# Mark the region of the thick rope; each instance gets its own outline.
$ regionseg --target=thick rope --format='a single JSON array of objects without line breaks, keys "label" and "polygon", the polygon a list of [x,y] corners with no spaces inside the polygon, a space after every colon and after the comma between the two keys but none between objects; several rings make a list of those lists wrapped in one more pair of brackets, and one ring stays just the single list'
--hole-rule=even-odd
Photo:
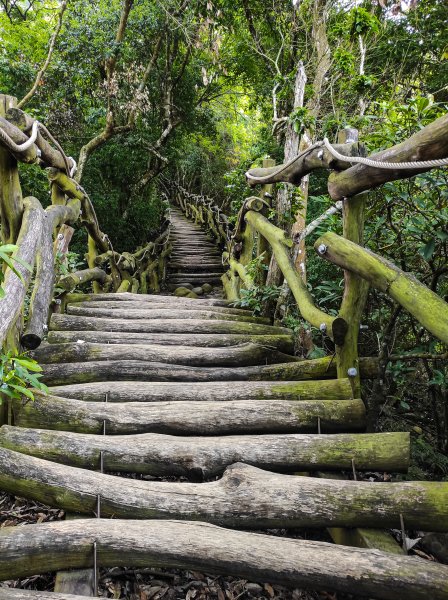
[{"label": "thick rope", "polygon": [[[16,144],[12,138],[0,127],[0,138],[12,153],[22,153],[27,150],[36,142],[39,130],[54,144],[61,154],[65,165],[67,174],[71,177],[75,174],[77,167],[76,161],[71,157],[66,156],[60,144],[43,124],[36,120],[32,124],[31,136],[26,141],[21,144]],[[40,155],[40,151],[38,148],[38,158]],[[70,166],[70,162],[71,160],[71,168]]]},{"label": "thick rope", "polygon": [[16,144],[0,126],[0,137],[7,146],[10,151],[17,153],[21,153],[27,150],[33,145],[37,138],[39,127],[39,123],[36,121],[34,121],[32,127],[31,135],[24,143],[20,144]]},{"label": "thick rope", "polygon": [[448,165],[448,157],[441,159],[421,161],[414,161],[394,163],[395,162],[378,161],[373,159],[362,157],[349,157],[341,154],[334,149],[327,138],[324,138],[323,143],[325,147],[333,156],[339,160],[356,164],[364,164],[364,165],[376,168],[392,170],[427,169],[446,166]]}]

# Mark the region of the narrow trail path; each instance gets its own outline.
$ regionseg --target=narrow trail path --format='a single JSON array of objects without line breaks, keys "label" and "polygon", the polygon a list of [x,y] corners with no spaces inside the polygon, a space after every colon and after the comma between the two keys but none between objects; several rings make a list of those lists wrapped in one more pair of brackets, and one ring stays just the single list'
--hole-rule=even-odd
[{"label": "narrow trail path", "polygon": [[[26,577],[40,570],[89,569],[93,566],[165,566],[229,574],[249,580],[342,591],[381,598],[448,598],[448,568],[409,557],[306,540],[275,537],[241,530],[298,527],[399,527],[401,513],[409,526],[446,528],[446,513],[438,484],[418,483],[374,484],[364,481],[339,481],[329,478],[291,476],[301,471],[316,475],[331,471],[406,471],[409,457],[408,433],[365,434],[365,404],[353,396],[349,379],[333,379],[331,366],[322,372],[313,361],[300,361],[293,356],[293,334],[289,329],[275,326],[221,299],[127,294],[69,295],[63,314],[53,314],[48,339],[33,355],[42,363],[49,394],[14,406],[14,425],[0,428],[0,489],[84,515],[85,519],[4,529],[0,538],[0,579]],[[197,227],[173,210],[173,247],[169,283],[219,283],[220,254]],[[158,481],[157,477],[186,477],[190,482]],[[26,592],[11,597],[34,597]],[[50,592],[37,597],[51,600]]]},{"label": "narrow trail path", "polygon": [[169,263],[168,284],[173,287],[183,283],[187,283],[200,286],[205,283],[221,286],[221,277],[224,271],[221,258],[221,252],[206,234],[195,224],[186,219],[178,209],[171,209],[171,233],[170,238],[173,248]]}]

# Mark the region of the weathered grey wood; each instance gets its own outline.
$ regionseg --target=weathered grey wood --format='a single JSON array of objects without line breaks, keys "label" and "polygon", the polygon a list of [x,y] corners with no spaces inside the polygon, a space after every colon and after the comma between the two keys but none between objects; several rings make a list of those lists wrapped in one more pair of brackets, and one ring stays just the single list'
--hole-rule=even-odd
[{"label": "weathered grey wood", "polygon": [[[19,316],[28,286],[32,276],[31,272],[20,264],[15,263],[16,270],[22,275],[23,281],[9,269],[6,272],[3,287],[6,295],[0,301],[0,346],[2,346],[10,329],[14,324]],[[16,243],[18,247],[17,257],[33,268],[39,247],[44,224],[44,212],[39,201],[35,198],[29,197],[23,200],[24,212],[19,235]]]},{"label": "weathered grey wood", "polygon": [[177,319],[173,318],[157,319],[127,319],[92,317],[78,315],[54,314],[51,319],[50,326],[52,330],[80,330],[119,331],[157,333],[213,333],[236,334],[290,334],[291,330],[281,327],[277,327],[256,323],[236,321],[204,319]]},{"label": "weathered grey wood", "polygon": [[96,512],[98,495],[101,497],[101,515],[119,518],[148,519],[176,519],[209,522],[228,527],[250,528],[347,527],[400,528],[400,514],[405,514],[407,527],[444,532],[448,527],[448,482],[416,482],[378,483],[295,477],[269,472],[240,462],[227,467],[221,479],[209,483],[153,482],[126,479],[62,465],[0,448],[0,484],[7,492],[70,510],[74,510],[89,515]]},{"label": "weathered grey wood", "polygon": [[14,579],[64,568],[84,568],[93,564],[93,542],[97,541],[99,563],[104,567],[113,566],[158,567],[165,566],[232,575],[256,581],[276,583],[292,587],[307,587],[317,589],[328,589],[379,598],[395,600],[399,597],[417,600],[446,600],[448,596],[448,567],[413,557],[391,555],[377,551],[349,548],[321,542],[282,538],[254,533],[229,530],[205,523],[151,520],[88,519],[75,522],[60,522],[4,528],[0,536],[0,579]]},{"label": "weathered grey wood", "polygon": [[[344,161],[336,160],[327,149],[323,147],[318,147],[302,155],[302,157],[288,165],[279,165],[270,167],[250,169],[245,175],[247,181],[250,186],[254,186],[260,183],[266,183],[287,182],[292,184],[299,185],[303,177],[315,170],[324,168],[331,169],[338,171],[350,168],[350,161]],[[347,143],[334,145],[338,152],[348,157],[353,156],[366,156],[365,147],[358,143]],[[263,181],[259,182],[259,178],[263,178]]]},{"label": "weathered grey wood", "polygon": [[58,284],[61,287],[65,290],[69,291],[73,289],[77,286],[87,282],[94,281],[100,281],[98,282],[103,283],[107,280],[108,276],[105,271],[97,267],[95,267],[70,273],[59,279]]},{"label": "weathered grey wood", "polygon": [[[288,363],[280,363],[273,365],[238,367],[199,367],[139,360],[97,361],[42,365],[44,372],[43,381],[48,385],[60,385],[72,383],[85,383],[97,381],[126,381],[130,380],[153,381],[203,382],[208,381],[228,381],[297,380],[330,378],[335,376],[335,368],[327,368],[331,360],[317,359]],[[371,377],[376,373],[376,360],[367,360],[368,370],[364,371],[364,376]],[[363,361],[360,361],[361,373],[363,373]]]},{"label": "weathered grey wood", "polygon": [[[448,157],[448,115],[445,114],[428,125],[403,142],[392,147],[372,155],[371,159],[375,160],[398,163],[412,161],[439,159]],[[356,195],[363,191],[379,186],[386,182],[411,177],[431,169],[426,168],[422,169],[396,170],[384,169],[358,164],[340,173],[330,174],[328,185],[329,192],[332,198],[338,200]]]},{"label": "weathered grey wood", "polygon": [[128,403],[90,402],[53,396],[43,396],[35,394],[35,402],[17,401],[14,405],[14,424],[21,427],[33,427],[84,433],[102,433],[105,420],[108,434],[131,434],[152,432],[169,434],[214,435],[249,433],[296,432],[314,433],[320,428],[323,433],[361,431],[365,426],[365,408],[362,400],[303,400],[299,402],[292,400],[263,400],[215,401],[206,406],[203,401],[179,401],[174,405],[170,402],[155,402],[151,403],[133,402]]},{"label": "weathered grey wood", "polygon": [[206,348],[190,346],[176,346],[129,344],[97,344],[87,342],[83,343],[75,342],[76,343],[53,344],[45,344],[31,354],[38,362],[48,364],[97,361],[114,361],[127,360],[152,361],[191,366],[210,367],[214,366],[227,367],[237,367],[249,365],[296,362],[301,359],[280,352],[272,348],[253,343],[248,343],[221,348]]},{"label": "weathered grey wood", "polygon": [[252,311],[245,309],[228,306],[220,306],[195,303],[195,299],[185,298],[186,302],[182,302],[183,298],[173,296],[173,298],[178,298],[179,302],[173,303],[162,302],[134,301],[127,301],[124,306],[123,301],[99,301],[79,302],[72,304],[67,304],[68,308],[98,308],[110,310],[120,309],[122,311],[129,309],[136,310],[136,309],[145,310],[158,310],[162,309],[176,311],[180,309],[182,311],[203,311],[212,312],[218,314],[228,314],[244,316],[252,316]]},{"label": "weathered grey wood", "polygon": [[336,400],[347,400],[352,398],[352,389],[348,379],[331,379],[327,380],[291,381],[271,381],[245,382],[233,381],[230,386],[228,382],[174,383],[160,382],[126,381],[121,382],[113,381],[88,383],[71,385],[63,385],[50,388],[52,394],[64,397],[94,402],[104,402],[106,393],[108,402],[142,402],[185,401],[201,401],[272,400],[291,400],[298,401],[319,399]]},{"label": "weathered grey wood", "polygon": [[66,312],[70,315],[77,315],[91,317],[114,319],[142,319],[146,320],[153,319],[185,319],[235,321],[251,323],[259,323],[269,325],[270,319],[248,315],[217,312],[210,310],[193,309],[183,310],[179,308],[153,309],[149,307],[146,309],[136,309],[129,307],[106,309],[100,308],[92,308],[74,305],[69,305]]},{"label": "weathered grey wood", "polygon": [[67,295],[67,303],[82,302],[95,302],[102,301],[125,302],[134,301],[141,302],[162,303],[174,304],[180,306],[184,304],[189,304],[195,306],[220,306],[227,307],[232,306],[232,302],[222,299],[201,298],[197,299],[189,298],[182,298],[159,294],[135,294],[127,292],[125,293],[117,293],[87,294],[73,293]]},{"label": "weathered grey wood", "polygon": [[31,590],[24,590],[0,587],[0,600],[85,600],[86,596],[84,595],[75,595],[71,594],[50,592]]},{"label": "weathered grey wood", "polygon": [[48,343],[55,344],[81,341],[97,343],[118,344],[161,344],[171,346],[175,345],[205,347],[227,347],[250,342],[277,349],[288,354],[292,354],[294,350],[294,343],[292,335],[259,335],[237,334],[187,334],[139,333],[99,331],[50,331],[48,335]]},{"label": "weathered grey wood", "polygon": [[[243,454],[245,462],[250,462],[249,447],[257,456],[269,447],[272,451],[271,460],[279,465],[293,461],[295,470],[331,470],[352,469],[352,459],[355,458],[357,470],[407,471],[409,462],[409,433],[354,434],[350,433],[325,435],[313,434],[280,434],[268,436],[234,436],[189,438],[184,460],[191,460],[195,447],[199,446],[208,457],[207,461],[200,461],[196,466],[208,475],[221,472],[225,467],[239,460]],[[109,436],[13,427],[5,425],[0,428],[0,446],[22,453],[71,465],[94,469],[99,469],[100,451],[104,452],[105,470],[151,474],[157,469],[158,434],[118,435]],[[172,448],[165,457],[165,462],[174,462]],[[172,437],[173,447],[178,442],[185,444],[185,438]]]}]

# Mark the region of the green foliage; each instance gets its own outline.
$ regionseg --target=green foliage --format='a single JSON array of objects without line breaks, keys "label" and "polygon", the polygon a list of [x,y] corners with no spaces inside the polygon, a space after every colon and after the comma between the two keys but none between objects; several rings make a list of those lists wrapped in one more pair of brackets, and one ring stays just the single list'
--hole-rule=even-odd
[{"label": "green foliage", "polygon": [[366,9],[362,7],[355,7],[348,15],[348,20],[350,28],[350,32],[352,36],[356,36],[360,35],[363,36],[369,33],[378,33],[380,27],[380,23],[376,16]]},{"label": "green foliage", "polygon": [[[36,361],[23,354],[17,354],[17,351],[10,351],[0,355],[0,380],[1,378],[0,392],[5,395],[13,399],[19,399],[24,396],[34,401],[34,396],[33,389],[46,393],[48,392],[48,388],[40,381],[42,369]],[[0,405],[2,400],[0,395]]]},{"label": "green foliage", "polygon": [[2,263],[6,265],[23,282],[24,280],[22,275],[16,268],[15,263],[19,264],[31,272],[33,268],[28,264],[16,256],[12,256],[18,249],[17,245],[9,244],[4,245],[0,245],[0,299],[5,296],[5,292],[2,286],[5,276]]},{"label": "green foliage", "polygon": [[242,289],[240,292],[240,300],[234,304],[244,308],[248,308],[252,310],[254,315],[259,315],[268,301],[272,302],[277,300],[281,291],[281,287],[261,285],[259,286],[255,285],[249,289]]}]

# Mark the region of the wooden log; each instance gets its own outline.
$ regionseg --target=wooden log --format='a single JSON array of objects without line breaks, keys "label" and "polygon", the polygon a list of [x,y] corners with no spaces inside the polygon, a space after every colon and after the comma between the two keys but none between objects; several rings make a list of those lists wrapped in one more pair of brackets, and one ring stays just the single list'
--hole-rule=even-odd
[{"label": "wooden log", "polygon": [[[25,296],[32,274],[28,269],[17,263],[14,267],[21,273],[23,281],[9,269],[7,269],[3,286],[6,295],[0,301],[0,346],[2,346],[10,329],[16,321],[20,314]],[[38,250],[44,225],[44,212],[37,198],[30,197],[24,199],[23,203],[25,208],[19,235],[16,243],[18,247],[17,256],[32,268],[34,264]]]},{"label": "wooden log", "polygon": [[[347,169],[351,166],[349,160],[345,162],[334,158],[332,154],[324,147],[320,147],[303,154],[300,158],[289,165],[281,165],[250,169],[245,175],[248,183],[251,187],[261,183],[267,184],[269,183],[284,182],[299,185],[303,177],[315,170],[324,168],[339,171]],[[355,156],[366,156],[365,146],[357,143],[336,144],[335,148],[340,153],[348,157]]]},{"label": "wooden log", "polygon": [[77,286],[90,281],[98,281],[103,285],[106,281],[108,277],[106,272],[99,268],[95,267],[74,272],[72,272],[60,278],[57,284],[66,291],[70,291]]},{"label": "wooden log", "polygon": [[420,482],[378,483],[295,477],[269,472],[240,462],[227,467],[221,479],[210,483],[153,482],[124,479],[114,476],[91,472],[24,455],[1,448],[0,485],[9,493],[56,506],[65,510],[75,510],[84,514],[95,513],[97,497],[101,497],[101,512],[103,516],[138,519],[173,519],[209,522],[228,527],[260,528],[333,527],[349,527],[400,528],[400,515],[406,515],[407,527],[442,532],[448,528],[448,482]]},{"label": "wooden log", "polygon": [[96,331],[50,331],[48,335],[48,343],[55,344],[83,341],[87,342],[113,344],[159,344],[172,346],[219,347],[235,346],[239,344],[253,342],[267,347],[276,348],[278,351],[293,355],[294,347],[293,337],[286,335],[267,335],[221,334],[169,334],[157,333],[153,334],[120,332]]},{"label": "wooden log", "polygon": [[77,330],[122,331],[148,333],[213,333],[236,334],[290,334],[290,330],[286,328],[270,326],[258,323],[212,319],[192,319],[189,311],[190,318],[180,319],[173,318],[155,319],[127,319],[91,317],[67,314],[61,315],[53,315],[50,324],[52,330]]},{"label": "wooden log", "polygon": [[121,311],[129,309],[136,310],[154,310],[165,309],[176,310],[181,309],[182,311],[189,310],[207,310],[215,313],[239,315],[244,316],[252,316],[252,311],[242,308],[237,308],[230,306],[209,305],[200,303],[191,302],[192,298],[185,298],[188,302],[182,302],[183,298],[174,296],[173,298],[179,298],[180,302],[173,303],[161,301],[159,302],[155,301],[151,302],[145,301],[140,302],[136,301],[129,301],[125,304],[121,301],[96,301],[69,303],[67,307],[98,308],[110,310],[120,309]]},{"label": "wooden log", "polygon": [[347,324],[343,319],[330,316],[315,306],[314,301],[300,275],[295,268],[287,248],[292,246],[292,240],[286,237],[285,232],[271,224],[262,214],[250,211],[245,214],[245,219],[256,230],[267,239],[271,246],[277,262],[296,300],[301,315],[311,324],[318,328],[324,325],[328,334],[338,345],[342,345],[344,340],[347,328]]},{"label": "wooden log", "polygon": [[[29,148],[21,152],[11,152],[6,144],[0,139],[0,145],[17,160],[27,164],[32,164],[38,162],[38,149],[36,144],[32,144]],[[3,117],[0,112],[0,128],[17,144],[22,144],[28,141],[29,138],[25,134]]]},{"label": "wooden log", "polygon": [[76,362],[134,360],[174,364],[210,367],[208,366],[235,367],[250,365],[295,362],[300,361],[298,357],[289,356],[269,347],[264,347],[260,344],[250,343],[221,348],[207,348],[187,346],[179,346],[120,344],[98,344],[86,342],[82,343],[77,342],[62,344],[44,344],[31,355],[39,362],[47,364]]},{"label": "wooden log", "polygon": [[[290,363],[281,363],[272,365],[239,367],[198,367],[139,360],[101,361],[91,361],[87,363],[65,363],[42,365],[44,372],[43,381],[48,385],[76,384],[103,381],[127,381],[138,380],[142,381],[181,382],[242,381],[285,380],[290,381],[331,378],[335,376],[336,366],[330,368],[331,359],[316,359]],[[377,361],[373,359],[360,360],[361,374],[365,377],[374,377],[377,370]],[[363,365],[367,366],[363,374]]]},{"label": "wooden log", "polygon": [[[209,476],[221,472],[228,465],[239,460],[242,455],[245,462],[251,462],[250,456],[261,456],[264,447],[271,449],[270,460],[262,464],[277,464],[280,470],[290,469],[316,471],[323,470],[351,470],[354,458],[357,470],[376,470],[406,472],[409,465],[409,432],[397,433],[364,434],[342,433],[328,435],[310,434],[245,435],[237,436],[185,438],[172,437],[167,453],[162,454],[164,461],[175,465],[176,460],[187,462],[194,454],[194,448],[202,448],[198,455],[208,456],[207,460],[199,461],[196,466]],[[110,471],[154,474],[159,469],[156,458],[161,438],[159,434],[150,433],[131,435],[99,435],[16,427],[4,425],[0,429],[0,446],[22,453],[66,464],[95,470],[99,468],[101,451],[103,451],[104,469]],[[178,441],[184,444],[177,457],[173,450]],[[173,468],[162,465],[162,469]]]},{"label": "wooden log", "polygon": [[[443,115],[419,131],[403,142],[390,148],[374,154],[370,158],[375,160],[395,163],[439,159],[448,157],[448,115]],[[328,188],[330,196],[337,201],[347,197],[351,197],[363,191],[377,187],[389,181],[407,178],[431,170],[427,168],[422,169],[394,170],[377,168],[359,164],[339,173],[331,174],[328,181]]]},{"label": "wooden log", "polygon": [[86,596],[84,595],[79,595],[32,590],[26,590],[0,587],[0,600],[85,600]]},{"label": "wooden log", "polygon": [[320,542],[275,537],[255,533],[229,530],[207,523],[152,520],[87,519],[74,522],[60,522],[4,528],[0,537],[0,579],[17,579],[44,572],[68,568],[85,568],[93,565],[93,543],[97,541],[98,559],[100,566],[169,567],[225,574],[255,581],[277,583],[289,587],[305,587],[313,589],[328,589],[385,599],[396,600],[397,594],[416,600],[446,600],[448,596],[448,567],[413,557],[390,555],[383,552],[351,548]]},{"label": "wooden log", "polygon": [[162,433],[166,434],[213,435],[252,433],[295,432],[314,433],[320,428],[322,432],[342,432],[361,431],[365,425],[365,408],[362,400],[303,400],[299,402],[292,400],[248,400],[213,402],[207,407],[203,401],[176,401],[174,415],[172,402],[138,402],[122,403],[88,402],[51,396],[36,396],[36,402],[17,401],[14,405],[15,425],[22,427],[33,427],[85,433],[101,433],[106,420],[108,434]]},{"label": "wooden log", "polygon": [[190,308],[186,310],[179,308],[174,309],[169,307],[160,309],[154,309],[150,307],[143,309],[137,309],[128,307],[108,309],[109,308],[93,308],[75,305],[67,305],[67,314],[72,315],[79,315],[89,317],[95,317],[113,319],[143,319],[147,320],[158,319],[177,319],[216,320],[233,321],[249,323],[259,323],[269,325],[271,319],[244,314],[235,314],[224,312],[216,312],[212,310],[196,309]]},{"label": "wooden log", "polygon": [[191,401],[219,401],[256,400],[260,401],[271,400],[291,400],[298,401],[319,399],[330,400],[345,400],[352,399],[352,389],[348,379],[327,379],[329,380],[289,381],[275,381],[243,382],[233,381],[231,386],[226,382],[177,383],[157,382],[121,382],[111,381],[52,387],[49,391],[55,395],[92,402],[103,402],[107,393],[107,402],[136,402]]},{"label": "wooden log", "polygon": [[324,244],[326,250],[321,255],[329,261],[357,274],[371,283],[372,286],[389,295],[409,312],[430,332],[445,343],[448,343],[448,305],[445,301],[415,278],[412,274],[406,273],[389,261],[360,246],[329,231],[315,242],[315,249]]},{"label": "wooden log", "polygon": [[[39,149],[41,153],[40,158],[43,164],[43,166],[56,168],[62,171],[66,170],[65,160],[59,150],[53,148],[45,139],[40,132],[38,132],[35,144]],[[6,114],[6,118],[9,123],[22,131],[27,131],[31,129],[34,119],[18,108],[10,108]],[[17,141],[16,143],[23,143],[23,141],[21,142]]]},{"label": "wooden log", "polygon": [[138,301],[136,302],[166,303],[179,305],[184,304],[191,304],[195,306],[221,306],[225,307],[232,306],[232,303],[223,299],[205,299],[181,298],[173,296],[164,295],[144,294],[119,293],[109,294],[90,294],[72,293],[67,295],[67,303],[84,302],[91,302],[106,301],[121,302]]}]

